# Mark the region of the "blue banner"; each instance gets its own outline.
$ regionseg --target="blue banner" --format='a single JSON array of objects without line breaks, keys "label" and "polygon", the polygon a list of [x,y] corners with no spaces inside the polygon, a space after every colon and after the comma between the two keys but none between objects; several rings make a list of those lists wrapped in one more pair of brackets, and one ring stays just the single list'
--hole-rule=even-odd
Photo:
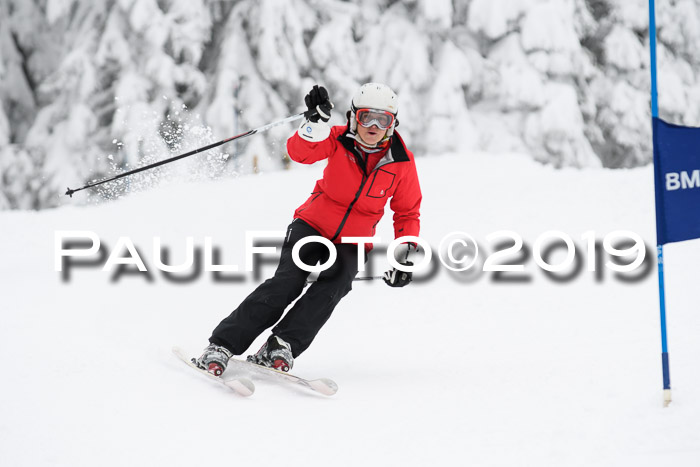
[{"label": "blue banner", "polygon": [[655,181],[656,209],[657,244],[662,245],[668,243],[700,238],[700,128],[679,126],[667,123],[658,118],[653,118],[653,146]]}]

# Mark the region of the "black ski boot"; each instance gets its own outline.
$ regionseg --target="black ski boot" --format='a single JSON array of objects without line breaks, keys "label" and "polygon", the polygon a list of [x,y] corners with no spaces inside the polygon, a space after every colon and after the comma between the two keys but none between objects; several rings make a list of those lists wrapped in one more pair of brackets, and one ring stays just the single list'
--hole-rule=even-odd
[{"label": "black ski boot", "polygon": [[281,371],[286,372],[290,371],[293,366],[293,358],[290,344],[275,335],[271,335],[265,343],[256,354],[247,356],[247,361],[260,365],[272,368]]},{"label": "black ski boot", "polygon": [[215,344],[211,344],[206,347],[202,355],[197,359],[192,358],[192,362],[200,368],[209,372],[217,376],[221,376],[226,369],[228,361],[233,355],[229,350],[222,346],[219,346]]}]

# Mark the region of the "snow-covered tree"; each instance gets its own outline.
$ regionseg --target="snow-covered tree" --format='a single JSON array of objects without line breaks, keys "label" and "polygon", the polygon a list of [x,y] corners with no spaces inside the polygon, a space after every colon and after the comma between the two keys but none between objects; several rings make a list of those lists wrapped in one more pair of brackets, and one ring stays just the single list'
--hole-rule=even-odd
[{"label": "snow-covered tree", "polygon": [[[228,137],[303,110],[303,96],[315,82],[327,87],[335,104],[331,124],[344,124],[352,93],[365,81],[385,82],[400,94],[399,130],[417,155],[479,150],[528,152],[538,160],[558,167],[575,166],[633,167],[651,162],[647,0],[627,0],[301,0],[0,0],[0,209],[30,209],[57,205],[66,186],[72,187]],[[694,70],[700,62],[700,51],[694,46],[700,38],[700,0],[657,1],[660,115],[678,124],[700,125],[700,109],[688,104],[700,95],[700,84]],[[113,197],[168,177],[191,179],[284,168],[285,142],[294,125],[287,125],[194,158],[114,184],[98,192],[98,197]]]}]

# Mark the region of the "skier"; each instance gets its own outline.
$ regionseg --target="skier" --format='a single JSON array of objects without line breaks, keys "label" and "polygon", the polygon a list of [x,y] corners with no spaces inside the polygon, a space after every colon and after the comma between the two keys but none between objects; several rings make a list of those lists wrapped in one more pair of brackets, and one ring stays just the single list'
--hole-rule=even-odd
[{"label": "skier", "polygon": [[[287,141],[288,155],[296,162],[310,164],[328,158],[322,179],[318,180],[310,197],[295,211],[293,220],[287,229],[279,263],[274,276],[259,286],[226,318],[214,330],[209,345],[195,362],[199,367],[217,375],[222,375],[231,356],[242,354],[262,332],[275,325],[269,338],[257,353],[247,357],[248,361],[287,372],[292,368],[294,359],[307,349],[338,303],[351,289],[353,279],[358,271],[358,244],[341,243],[342,237],[372,237],[389,198],[393,216],[395,237],[419,236],[419,210],[422,197],[413,156],[395,130],[398,101],[396,94],[386,85],[370,82],[360,87],[353,97],[347,125],[330,128],[327,124],[333,107],[326,89],[317,85],[305,96],[306,120]],[[332,242],[338,256],[330,268],[320,273],[318,278],[280,321],[287,306],[300,296],[310,273],[298,267],[292,259],[292,250],[295,244],[308,236],[322,236]],[[326,262],[329,257],[329,249],[316,241],[300,247],[299,258],[307,265]],[[382,278],[390,287],[403,287],[412,281],[412,274],[391,268]],[[413,265],[408,256],[418,248],[414,243],[403,243],[396,250],[396,259],[402,265]],[[372,248],[365,245],[365,253]]]}]

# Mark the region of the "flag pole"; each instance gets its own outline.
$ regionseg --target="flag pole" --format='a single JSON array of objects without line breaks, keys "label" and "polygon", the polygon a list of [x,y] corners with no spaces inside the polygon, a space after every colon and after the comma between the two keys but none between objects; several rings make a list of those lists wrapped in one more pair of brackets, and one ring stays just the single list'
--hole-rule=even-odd
[{"label": "flag pole", "polygon": [[[663,244],[659,243],[658,234],[657,237],[657,264],[659,291],[660,319],[662,350],[662,361],[663,383],[664,406],[669,406],[671,399],[670,372],[667,339],[665,296],[664,275]],[[656,35],[655,4],[655,0],[649,0],[649,26],[650,48],[651,92],[652,133],[654,133],[654,126],[653,121],[658,118],[657,68],[656,57]],[[658,224],[660,212],[659,211],[661,207],[657,198],[656,205],[656,218]],[[656,187],[657,192],[664,187]],[[657,139],[653,138],[654,146]]]}]

